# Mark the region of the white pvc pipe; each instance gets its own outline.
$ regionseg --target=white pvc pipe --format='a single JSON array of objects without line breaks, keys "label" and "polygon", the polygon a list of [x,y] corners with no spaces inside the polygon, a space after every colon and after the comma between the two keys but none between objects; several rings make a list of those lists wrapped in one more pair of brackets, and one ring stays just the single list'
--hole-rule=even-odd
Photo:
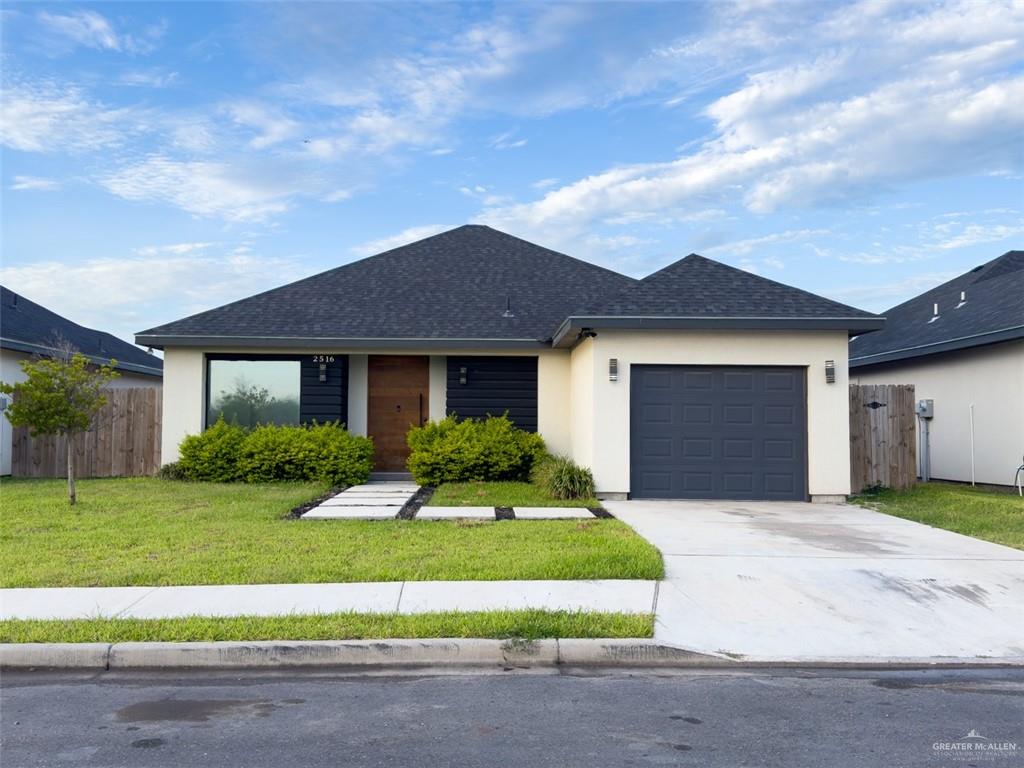
[{"label": "white pvc pipe", "polygon": [[975,486],[975,430],[974,409],[974,405],[972,402],[969,407],[970,415],[970,442],[971,464],[971,482],[972,486]]}]

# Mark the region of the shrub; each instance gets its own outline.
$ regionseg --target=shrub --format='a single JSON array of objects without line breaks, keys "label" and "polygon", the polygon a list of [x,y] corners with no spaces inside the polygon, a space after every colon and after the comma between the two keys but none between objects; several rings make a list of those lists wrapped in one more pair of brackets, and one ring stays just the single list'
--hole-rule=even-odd
[{"label": "shrub", "polygon": [[250,482],[299,481],[315,481],[339,485],[351,485],[364,482],[368,479],[372,464],[373,445],[369,438],[352,435],[337,423],[315,424],[308,426],[260,426],[250,431],[219,418],[216,424],[200,434],[186,437],[181,444],[179,461],[161,468],[161,476],[171,479],[204,480],[222,482],[237,480]]},{"label": "shrub", "polygon": [[214,425],[198,435],[187,436],[182,442],[179,449],[180,457],[178,463],[184,476],[189,479],[222,482],[237,480],[241,476],[238,463],[242,444],[247,435],[245,430],[237,424],[229,424],[220,418]]},{"label": "shrub", "polygon": [[407,466],[418,484],[435,486],[445,482],[513,480],[527,480],[537,458],[544,455],[544,441],[539,435],[517,429],[505,415],[481,420],[468,419],[459,421],[453,416],[411,429],[406,439],[411,451]]},{"label": "shrub", "polygon": [[581,467],[566,457],[549,455],[538,461],[531,476],[531,480],[542,487],[553,498],[566,500],[592,498],[596,492],[592,473],[589,468]]},{"label": "shrub", "polygon": [[170,480],[179,481],[188,479],[185,472],[182,467],[180,462],[170,462],[161,466],[157,473],[157,477],[164,480]]},{"label": "shrub", "polygon": [[305,480],[325,482],[334,485],[354,485],[368,481],[372,464],[373,446],[369,438],[352,435],[337,423],[315,424],[308,426],[259,426],[249,433],[242,444],[239,465],[240,476],[248,482],[299,481]]}]

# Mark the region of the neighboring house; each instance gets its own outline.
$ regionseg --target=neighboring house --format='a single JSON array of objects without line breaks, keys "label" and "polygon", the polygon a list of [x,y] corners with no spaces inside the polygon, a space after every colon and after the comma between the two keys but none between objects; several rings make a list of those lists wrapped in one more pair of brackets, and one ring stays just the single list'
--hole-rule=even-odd
[{"label": "neighboring house", "polygon": [[[374,437],[377,470],[403,471],[407,454],[405,435],[410,425],[453,413],[466,418],[507,412],[521,428],[540,431],[550,449],[592,469],[601,495],[658,498],[817,499],[846,495],[850,488],[847,353],[849,335],[882,327],[883,318],[691,254],[640,281],[482,226],[465,226],[138,334],[136,341],[165,350],[163,461],[174,461],[182,437],[199,432],[225,411],[242,422],[341,419],[353,432]],[[834,363],[834,382],[825,373]]]},{"label": "neighboring house", "polygon": [[[106,364],[115,358],[120,376],[108,385],[113,388],[161,386],[163,360],[107,333],[85,328],[35,303],[4,287],[0,287],[0,380],[9,383],[17,383],[26,379],[19,362],[34,357],[52,355],[56,343],[67,342],[97,364]],[[5,415],[0,421],[0,475],[10,475],[13,430]]]},{"label": "neighboring house", "polygon": [[1024,251],[1010,251],[886,312],[885,330],[852,339],[850,350],[851,379],[860,384],[914,384],[916,398],[934,401],[934,416],[929,425],[932,478],[969,482],[972,478],[971,425],[973,405],[974,477],[977,482],[1010,485],[1024,454]]}]

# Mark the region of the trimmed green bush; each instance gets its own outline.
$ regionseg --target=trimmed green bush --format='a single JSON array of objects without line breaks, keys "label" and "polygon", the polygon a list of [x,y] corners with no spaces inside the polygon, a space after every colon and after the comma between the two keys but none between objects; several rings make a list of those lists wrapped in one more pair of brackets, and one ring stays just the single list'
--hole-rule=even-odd
[{"label": "trimmed green bush", "polygon": [[591,498],[595,497],[595,485],[592,473],[589,468],[581,467],[566,457],[548,455],[537,462],[531,477],[532,482],[539,485],[552,497],[565,500]]},{"label": "trimmed green bush", "polygon": [[202,434],[185,437],[181,445],[179,461],[164,468],[161,473],[169,477],[222,482],[240,480],[253,483],[283,481],[316,481],[339,485],[353,485],[367,481],[372,465],[373,445],[369,438],[352,435],[337,423],[315,424],[308,426],[260,426],[250,431],[220,419]]},{"label": "trimmed green bush", "polygon": [[183,475],[191,480],[226,482],[241,479],[238,463],[242,443],[246,438],[246,430],[237,424],[230,424],[220,418],[215,424],[200,434],[187,436],[182,442],[179,449],[180,457],[178,463]]},{"label": "trimmed green bush", "polygon": [[239,460],[239,472],[246,482],[301,481],[319,481],[337,485],[356,485],[367,481],[372,467],[373,445],[369,438],[352,435],[336,423],[314,424],[310,426],[259,426],[249,433],[242,445]]},{"label": "trimmed green bush", "polygon": [[480,420],[467,419],[460,421],[454,416],[411,429],[406,439],[411,451],[407,465],[416,482],[422,485],[436,486],[445,482],[527,480],[534,464],[545,452],[543,439],[537,434],[517,429],[506,415]]}]

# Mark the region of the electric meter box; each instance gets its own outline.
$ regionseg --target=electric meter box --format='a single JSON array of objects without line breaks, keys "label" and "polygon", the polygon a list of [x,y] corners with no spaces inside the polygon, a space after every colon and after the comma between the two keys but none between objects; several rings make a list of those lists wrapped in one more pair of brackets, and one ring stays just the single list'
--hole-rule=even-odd
[{"label": "electric meter box", "polygon": [[933,399],[922,399],[917,402],[916,411],[917,415],[922,418],[929,419],[933,418],[934,414],[933,409]]}]

